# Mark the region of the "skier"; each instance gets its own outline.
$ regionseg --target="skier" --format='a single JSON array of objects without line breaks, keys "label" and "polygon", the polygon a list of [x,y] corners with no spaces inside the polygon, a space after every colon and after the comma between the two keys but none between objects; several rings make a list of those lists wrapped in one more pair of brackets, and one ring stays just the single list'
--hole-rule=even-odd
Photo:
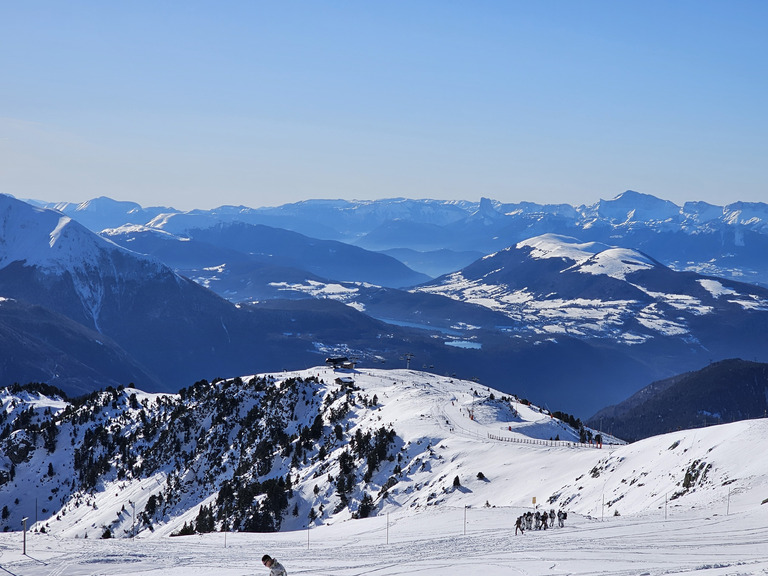
[{"label": "skier", "polygon": [[550,528],[554,526],[555,514],[555,513],[554,509],[551,509],[549,513],[550,524],[549,525]]},{"label": "skier", "polygon": [[564,527],[564,514],[562,510],[558,510],[557,515],[558,520],[558,524],[560,528]]},{"label": "skier", "polygon": [[270,576],[287,576],[287,572],[283,566],[279,562],[268,555],[264,555],[262,558],[262,562],[266,567],[270,568]]},{"label": "skier", "polygon": [[522,534],[524,534],[524,530],[522,524],[522,516],[519,516],[516,521],[515,530],[515,535],[517,535],[519,529]]}]

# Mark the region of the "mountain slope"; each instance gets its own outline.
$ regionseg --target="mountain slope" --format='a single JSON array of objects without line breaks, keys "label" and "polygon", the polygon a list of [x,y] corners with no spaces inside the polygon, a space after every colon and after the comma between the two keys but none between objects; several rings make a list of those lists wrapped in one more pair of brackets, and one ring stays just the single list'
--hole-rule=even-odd
[{"label": "mountain slope", "polygon": [[[0,196],[0,295],[47,308],[108,337],[146,369],[149,379],[135,384],[150,387],[157,382],[162,382],[161,390],[174,391],[205,374],[245,372],[256,363],[267,369],[283,367],[286,361],[309,363],[309,358],[318,358],[310,341],[283,335],[293,329],[289,318],[280,321],[273,312],[241,309],[193,282],[176,274],[158,261],[126,250],[92,233],[60,213],[37,209],[5,196]],[[44,331],[37,336],[44,340],[49,335]],[[99,362],[97,354],[91,361]]]},{"label": "mountain slope", "polygon": [[193,238],[216,246],[245,252],[262,262],[305,270],[318,276],[339,281],[360,281],[388,287],[399,287],[416,285],[430,278],[426,275],[415,272],[394,258],[337,241],[319,240],[294,232],[268,226],[234,223],[203,229],[188,230],[188,234]]},{"label": "mountain slope", "polygon": [[406,509],[497,506],[530,507],[533,496],[544,510],[559,509],[582,515],[654,513],[668,505],[685,509],[731,505],[756,508],[768,489],[768,474],[763,462],[749,456],[764,451],[768,420],[755,420],[656,437],[627,446],[603,444],[579,444],[578,431],[524,400],[475,383],[405,370],[336,372],[322,367],[305,371],[198,383],[175,396],[151,395],[132,389],[110,389],[73,404],[35,392],[3,391],[0,497],[6,503],[3,525],[17,525],[22,515],[34,516],[33,499],[12,500],[21,488],[44,501],[38,526],[60,537],[130,536],[136,531],[147,537],[180,532],[291,530]]},{"label": "mountain slope", "polygon": [[672,431],[751,418],[765,417],[768,406],[768,365],[760,363],[731,359],[714,363],[698,371],[690,372],[650,384],[620,404],[603,409],[587,420],[591,426],[598,425],[628,440],[634,440]]},{"label": "mountain slope", "polygon": [[157,257],[180,273],[192,278],[234,302],[239,302],[262,298],[270,281],[298,281],[323,278],[338,281],[362,282],[391,287],[410,286],[429,280],[428,276],[415,272],[394,258],[335,241],[319,240],[294,232],[262,225],[239,223],[218,224],[208,229],[190,229],[182,236],[173,235],[155,228],[130,226],[106,230],[101,234],[124,247]]},{"label": "mountain slope", "polygon": [[163,385],[158,379],[109,338],[59,314],[53,313],[39,306],[32,306],[16,300],[0,298],[0,348],[2,356],[0,363],[0,382],[7,383],[45,382],[57,386],[71,396],[81,395],[106,386],[113,386],[133,382],[139,382],[153,389],[162,389]]},{"label": "mountain slope", "polygon": [[101,232],[103,236],[128,249],[151,256],[165,263],[178,273],[213,291],[222,297],[235,303],[266,299],[289,298],[291,294],[273,287],[273,283],[302,283],[310,281],[323,281],[323,279],[305,270],[288,266],[281,258],[262,257],[235,249],[213,244],[187,236],[177,236],[164,231],[143,226],[125,226]]}]

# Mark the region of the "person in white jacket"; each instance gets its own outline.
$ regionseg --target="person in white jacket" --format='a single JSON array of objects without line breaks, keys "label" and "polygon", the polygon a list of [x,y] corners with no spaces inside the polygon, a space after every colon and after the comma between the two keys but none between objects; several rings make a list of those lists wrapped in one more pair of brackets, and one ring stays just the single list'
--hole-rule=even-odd
[{"label": "person in white jacket", "polygon": [[268,555],[264,555],[262,558],[262,562],[266,567],[270,568],[270,576],[287,576],[287,572],[283,566],[275,559]]}]

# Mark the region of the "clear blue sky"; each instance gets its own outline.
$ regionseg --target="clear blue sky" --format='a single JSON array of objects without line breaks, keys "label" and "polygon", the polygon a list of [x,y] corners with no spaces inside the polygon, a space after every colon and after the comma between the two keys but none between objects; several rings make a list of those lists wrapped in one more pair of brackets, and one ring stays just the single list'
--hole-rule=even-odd
[{"label": "clear blue sky", "polygon": [[722,205],[736,201],[768,201],[768,1],[541,0],[513,1],[161,1],[0,1],[0,191],[22,198],[80,201],[99,196],[186,209],[235,204],[262,206],[313,198],[367,199],[397,196],[450,199],[590,203],[632,189],[675,201],[703,200]]}]

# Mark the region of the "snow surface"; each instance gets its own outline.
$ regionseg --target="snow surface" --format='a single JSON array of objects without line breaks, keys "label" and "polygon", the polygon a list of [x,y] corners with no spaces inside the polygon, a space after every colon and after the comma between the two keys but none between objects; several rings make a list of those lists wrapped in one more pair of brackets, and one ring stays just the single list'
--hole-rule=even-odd
[{"label": "snow surface", "polygon": [[612,247],[596,242],[579,243],[577,239],[571,237],[549,233],[527,239],[518,243],[516,248],[527,247],[532,248],[530,255],[534,258],[566,258],[578,262],[584,261],[604,250]]},{"label": "snow surface", "polygon": [[[350,434],[360,427],[390,423],[405,443],[406,458],[401,479],[377,505],[372,518],[355,520],[341,513],[307,529],[304,520],[285,518],[290,529],[281,533],[213,533],[201,536],[170,537],[170,533],[197,514],[197,501],[184,516],[128,539],[99,540],[100,528],[121,516],[123,528],[131,526],[131,501],[139,511],[162,478],[154,477],[131,483],[113,481],[91,495],[92,505],[71,509],[47,525],[48,531],[27,534],[27,555],[21,554],[22,536],[19,532],[0,534],[0,569],[11,576],[128,575],[199,576],[213,573],[233,576],[268,573],[259,560],[265,552],[277,557],[292,575],[458,575],[481,571],[486,575],[648,575],[686,574],[702,576],[768,574],[768,418],[665,434],[632,444],[579,448],[573,441],[573,430],[541,409],[516,400],[490,400],[496,392],[476,383],[407,370],[368,370],[340,373],[320,367],[278,375],[275,386],[284,378],[317,376],[328,381],[340,375],[353,379],[362,392],[379,396],[377,408],[349,419]],[[533,508],[534,498],[539,508],[567,510],[565,527],[514,535],[515,517]],[[27,400],[56,409],[62,406],[31,394]],[[297,491],[309,490],[317,480],[310,477],[294,486]],[[461,476],[461,487],[452,486],[453,477]],[[551,442],[556,433],[564,442]],[[24,500],[24,488],[15,495]]]},{"label": "snow surface", "polygon": [[19,532],[0,534],[0,570],[12,576],[128,575],[133,576],[222,576],[269,575],[259,560],[267,552],[285,565],[289,575],[386,576],[449,576],[481,573],[485,576],[531,575],[640,576],[682,575],[711,576],[768,574],[768,510],[758,509],[737,513],[720,510],[679,512],[651,517],[619,517],[591,518],[569,514],[565,527],[514,535],[514,520],[522,508],[459,508],[443,507],[413,513],[405,512],[305,530],[272,534],[226,533],[170,538],[136,538],[132,540],[64,539],[45,534],[27,534],[26,555],[22,555],[22,536]]},{"label": "snow surface", "polygon": [[657,265],[649,258],[634,250],[619,248],[607,249],[595,255],[582,265],[578,267],[579,272],[593,274],[597,275],[601,274],[622,280],[626,280],[626,275],[640,270],[646,270],[654,268]]},{"label": "snow surface", "polygon": [[722,283],[714,279],[699,279],[699,284],[708,291],[715,297],[719,297],[725,295],[739,295],[736,291],[731,288],[727,288],[722,285]]}]

